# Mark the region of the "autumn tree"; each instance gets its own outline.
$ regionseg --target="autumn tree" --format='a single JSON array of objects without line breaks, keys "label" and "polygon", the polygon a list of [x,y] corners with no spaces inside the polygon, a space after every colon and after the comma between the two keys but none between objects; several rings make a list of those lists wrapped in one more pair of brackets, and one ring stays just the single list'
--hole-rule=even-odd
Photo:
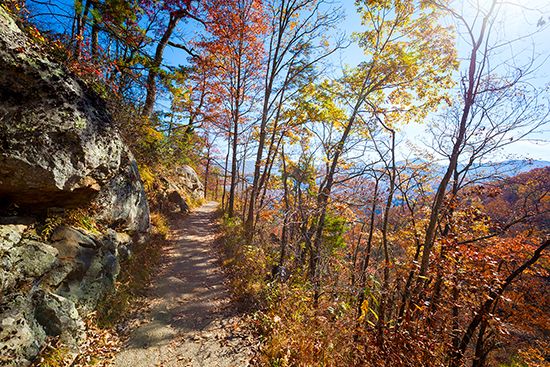
[{"label": "autumn tree", "polygon": [[[329,46],[325,34],[336,25],[342,17],[338,10],[331,8],[323,10],[329,3],[323,0],[268,0],[266,4],[268,20],[265,44],[264,73],[263,77],[262,106],[259,119],[258,143],[256,151],[253,180],[248,201],[248,209],[246,217],[246,229],[249,236],[253,235],[254,219],[258,212],[257,202],[261,189],[265,187],[274,161],[277,155],[277,148],[281,140],[278,128],[281,122],[282,111],[285,100],[296,91],[296,86],[305,78],[310,77],[316,64],[332,54],[341,47],[341,40],[335,46]],[[267,156],[264,162],[264,153],[267,143]],[[269,136],[268,125],[271,124],[271,133]]]},{"label": "autumn tree", "polygon": [[[320,183],[317,198],[317,215],[312,221],[306,242],[311,241],[311,259],[309,271],[310,278],[314,284],[317,297],[319,293],[320,279],[317,267],[327,207],[335,180],[335,175],[348,139],[364,115],[366,120],[375,117],[381,120],[388,127],[394,124],[423,116],[438,105],[442,97],[440,89],[450,85],[451,70],[455,64],[455,56],[449,30],[437,23],[442,14],[438,8],[424,4],[393,2],[358,2],[358,8],[367,31],[357,35],[360,45],[364,50],[367,60],[345,74],[341,81],[342,88],[333,92],[347,108],[347,119],[340,126],[340,135],[333,143],[326,173]],[[441,51],[436,55],[432,52],[436,46]]]},{"label": "autumn tree", "polygon": [[237,1],[213,0],[204,4],[207,15],[207,27],[209,34],[206,38],[197,43],[208,63],[208,67],[212,69],[212,78],[223,94],[221,102],[228,114],[227,119],[231,129],[229,139],[231,143],[227,152],[231,151],[231,176],[227,212],[230,217],[234,216],[238,171],[237,161],[238,153],[238,145],[241,128],[247,115],[249,115],[253,106],[251,102],[255,96],[260,73],[263,48],[261,40],[262,36],[265,31],[265,16],[262,2],[257,0],[241,0]]},{"label": "autumn tree", "polygon": [[[469,9],[475,13],[467,15],[456,10],[444,2],[432,1],[434,5],[456,19],[459,28],[464,34],[469,49],[461,84],[460,99],[452,114],[456,122],[449,140],[444,139],[440,141],[452,141],[452,146],[445,148],[441,145],[438,150],[448,157],[449,163],[437,189],[432,206],[430,220],[426,229],[420,271],[421,277],[427,273],[431,254],[437,231],[437,224],[449,184],[454,177],[455,184],[459,186],[469,168],[482,157],[527,135],[548,121],[548,104],[540,100],[541,92],[533,88],[526,79],[536,65],[536,60],[529,57],[523,65],[493,64],[492,60],[503,46],[512,47],[515,41],[502,41],[498,39],[496,24],[505,5],[493,0],[485,6],[480,5],[475,9]],[[460,157],[466,160],[465,168],[457,169]]]},{"label": "autumn tree", "polygon": [[[147,118],[151,117],[156,99],[157,91],[157,78],[160,73],[166,47],[171,46],[183,50],[191,56],[195,55],[189,47],[184,44],[171,41],[178,25],[183,20],[189,19],[204,24],[204,21],[197,15],[198,11],[196,7],[192,6],[193,0],[165,0],[161,2],[146,0],[142,1],[148,15],[156,19],[162,19],[167,17],[166,24],[160,26],[156,24],[157,32],[161,34],[160,38],[156,43],[153,57],[147,65],[148,69],[146,85],[146,95],[142,113]],[[156,20],[157,24],[160,21]]]}]

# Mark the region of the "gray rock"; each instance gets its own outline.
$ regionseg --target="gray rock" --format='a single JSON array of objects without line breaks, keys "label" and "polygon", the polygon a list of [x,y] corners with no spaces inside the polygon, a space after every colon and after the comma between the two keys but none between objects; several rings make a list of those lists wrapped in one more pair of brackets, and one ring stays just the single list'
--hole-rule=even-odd
[{"label": "gray rock", "polygon": [[159,206],[159,210],[165,213],[175,214],[176,213],[188,213],[190,210],[190,203],[187,202],[187,198],[197,201],[203,199],[204,195],[204,189],[203,185],[195,171],[189,166],[185,165],[176,169],[176,175],[169,177],[163,177],[161,181],[161,188],[160,186],[161,195],[157,199]]},{"label": "gray rock", "polygon": [[44,281],[48,284],[54,287],[59,287],[63,282],[79,284],[85,277],[97,257],[101,257],[100,250],[102,243],[100,240],[93,238],[89,234],[85,234],[81,231],[71,227],[63,226],[53,232],[51,239],[55,242],[52,242],[52,246],[56,248],[59,254],[59,265],[49,273]]},{"label": "gray rock", "polygon": [[80,248],[75,252],[73,253],[74,257],[66,256],[68,257],[60,257],[60,260],[56,267],[51,270],[45,277],[43,281],[46,284],[55,288],[62,286],[62,283],[74,282],[78,283],[83,280],[98,254],[96,250],[85,248]]},{"label": "gray rock", "polygon": [[102,256],[99,255],[94,257],[84,276],[80,279],[72,279],[69,276],[57,292],[77,304],[78,308],[82,315],[86,315],[94,310],[100,300],[114,289],[114,281],[117,274],[112,272],[117,271],[118,261],[111,252],[107,252]]},{"label": "gray rock", "polygon": [[52,233],[51,237],[51,241],[66,241],[79,246],[90,248],[98,248],[99,246],[95,239],[93,235],[84,232],[75,228],[67,226],[60,226]]},{"label": "gray rock", "polygon": [[116,232],[115,237],[116,235],[116,241],[117,241],[119,245],[127,245],[131,243],[132,242],[132,238],[126,233],[120,232]]},{"label": "gray rock", "polygon": [[40,277],[53,267],[57,260],[58,250],[53,247],[44,243],[28,239],[23,239],[18,246],[14,250],[15,257],[20,259],[18,260],[17,267],[19,273],[28,278],[33,278]]},{"label": "gray rock", "polygon": [[115,281],[120,272],[120,264],[117,256],[110,252],[107,252],[105,255],[103,260],[104,264],[103,268],[105,272],[105,275],[113,282]]},{"label": "gray rock", "polygon": [[111,229],[107,229],[107,230],[102,239],[102,248],[106,250],[116,254],[119,244],[117,237],[117,232]]},{"label": "gray rock", "polygon": [[204,186],[202,182],[193,168],[187,165],[183,165],[176,170],[177,178],[177,182],[179,185],[184,187],[194,200],[201,200],[204,196]]},{"label": "gray rock", "polygon": [[170,189],[172,190],[167,192],[167,201],[169,205],[168,211],[173,212],[177,211],[185,214],[189,212],[190,210],[189,206],[180,192],[176,189]]},{"label": "gray rock", "polygon": [[12,236],[12,241],[19,239],[18,243],[12,243],[9,251],[0,253],[0,297],[16,287],[18,283],[25,280],[31,282],[43,275],[53,268],[57,261],[58,250],[47,244],[29,239],[23,239]]},{"label": "gray rock", "polygon": [[75,258],[68,262],[72,267],[65,269],[59,269],[58,272],[68,272],[63,276],[58,276],[57,279],[63,279],[63,282],[58,285],[57,292],[77,304],[78,308],[84,315],[92,311],[103,297],[114,289],[114,284],[120,271],[119,250],[122,246],[117,240],[117,233],[109,229],[101,240],[102,247],[96,250],[87,248],[80,247]]},{"label": "gray rock", "polygon": [[149,208],[146,197],[135,160],[130,156],[125,169],[105,186],[98,196],[95,202],[101,209],[98,215],[98,219],[112,227],[119,227],[125,230],[133,232],[148,232],[150,228],[150,223]]},{"label": "gray rock", "polygon": [[34,318],[33,311],[34,307],[30,299],[22,295],[16,295],[11,302],[3,306],[4,311],[0,315],[0,366],[25,366],[29,364],[32,359],[40,350],[46,336],[44,331]]},{"label": "gray rock", "polygon": [[119,238],[127,241],[126,237],[109,228],[104,236],[96,242],[101,246],[97,248],[81,247],[82,238],[73,231],[67,230],[60,231],[57,236],[52,236],[52,238],[60,239],[52,244],[59,250],[60,266],[49,272],[44,282],[56,288],[58,293],[74,302],[84,314],[91,312],[101,298],[113,289],[115,280],[120,271],[120,263],[118,258]]},{"label": "gray rock", "polygon": [[[80,269],[71,262],[61,261],[43,278],[42,283],[46,286],[56,289],[65,281],[70,279],[69,275],[77,274],[76,269]],[[83,274],[83,271],[79,272]]]},{"label": "gray rock", "polygon": [[50,292],[38,291],[33,294],[33,299],[36,303],[35,312],[35,317],[37,321],[43,328],[47,335],[52,336],[59,336],[62,343],[73,350],[78,350],[78,346],[85,338],[85,326],[75,306],[74,302],[59,295]]},{"label": "gray rock", "polygon": [[55,206],[65,208],[87,205],[96,197],[100,210],[99,218],[109,227],[121,226],[131,231],[147,231],[149,227],[149,210],[136,162],[119,135],[104,102],[94,93],[59,65],[47,59],[41,51],[37,50],[4,10],[0,8],[0,199],[34,210]]},{"label": "gray rock", "polygon": [[85,268],[89,267],[90,260],[89,258],[94,256],[101,245],[100,241],[93,238],[89,235],[82,232],[74,228],[66,226],[62,226],[54,231],[51,237],[52,241],[52,246],[56,248],[59,254],[60,262],[76,264],[81,263],[87,265]]},{"label": "gray rock", "polygon": [[23,233],[27,227],[24,225],[0,225],[0,258],[3,253],[7,252],[15,245],[20,241]]},{"label": "gray rock", "polygon": [[125,245],[120,245],[118,249],[120,259],[123,261],[125,261],[131,259],[132,255],[132,251]]},{"label": "gray rock", "polygon": [[[121,138],[102,100],[62,67],[48,59],[39,47],[35,47],[1,6],[0,8],[0,202],[16,209],[5,210],[0,225],[0,366],[10,365],[25,366],[38,353],[47,335],[59,335],[64,343],[75,350],[82,340],[84,327],[81,317],[94,310],[99,300],[113,290],[115,280],[120,271],[119,256],[129,257],[128,247],[133,238],[145,239],[150,226],[149,209],[136,162]],[[57,228],[48,243],[37,238],[31,239],[23,235],[27,227],[19,223],[32,224],[35,219],[18,217],[20,208],[29,213],[65,213],[68,208],[94,206],[94,219],[111,230],[101,237],[67,225]]]},{"label": "gray rock", "polygon": [[116,175],[125,152],[124,145],[116,131],[104,105],[100,99],[58,65],[50,61],[37,50],[4,11],[0,9],[0,127],[0,196],[19,204],[27,206],[75,206],[88,203],[99,191],[101,187]]},{"label": "gray rock", "polygon": [[0,296],[8,290],[14,288],[17,282],[17,278],[15,274],[11,272],[6,270],[1,266],[0,267]]}]

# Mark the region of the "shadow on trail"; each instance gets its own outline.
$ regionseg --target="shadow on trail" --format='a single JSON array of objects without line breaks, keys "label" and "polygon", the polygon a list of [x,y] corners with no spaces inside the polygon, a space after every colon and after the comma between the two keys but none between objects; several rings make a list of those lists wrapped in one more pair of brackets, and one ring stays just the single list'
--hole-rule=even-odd
[{"label": "shadow on trail", "polygon": [[[224,329],[224,321],[236,315],[238,310],[230,305],[230,295],[224,283],[224,278],[212,249],[213,244],[219,232],[216,215],[217,203],[208,203],[185,218],[176,219],[171,222],[171,232],[169,238],[169,244],[164,250],[160,273],[153,281],[148,292],[147,300],[151,305],[151,310],[145,322],[133,331],[125,349],[117,358],[116,365],[130,365],[137,367],[158,361],[149,351],[155,349],[165,357],[167,352],[161,353],[162,347],[179,340],[195,340],[207,329],[220,330]],[[201,357],[203,361],[213,353],[226,354],[230,352],[221,350],[209,352],[207,357]],[[188,359],[193,363],[195,355]],[[144,356],[140,361],[139,354]],[[205,349],[202,344],[199,349]],[[216,320],[216,325],[211,324]]]}]

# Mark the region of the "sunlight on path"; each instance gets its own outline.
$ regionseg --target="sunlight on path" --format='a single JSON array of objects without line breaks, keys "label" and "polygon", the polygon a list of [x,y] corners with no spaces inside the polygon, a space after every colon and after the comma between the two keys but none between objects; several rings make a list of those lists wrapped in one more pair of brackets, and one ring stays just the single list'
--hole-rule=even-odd
[{"label": "sunlight on path", "polygon": [[195,210],[189,217],[177,221],[172,227],[170,238],[170,245],[166,247],[160,273],[153,282],[148,292],[147,301],[151,306],[151,310],[131,334],[127,344],[115,359],[114,365],[122,367],[183,366],[247,366],[251,356],[251,336],[241,329],[241,320],[231,308],[229,294],[224,282],[224,277],[217,263],[211,247],[218,233],[216,218],[217,203],[210,202]]}]

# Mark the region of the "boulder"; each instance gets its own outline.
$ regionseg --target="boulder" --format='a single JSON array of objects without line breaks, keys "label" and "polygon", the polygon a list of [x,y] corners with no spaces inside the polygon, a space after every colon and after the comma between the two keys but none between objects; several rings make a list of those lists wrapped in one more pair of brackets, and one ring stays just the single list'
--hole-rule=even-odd
[{"label": "boulder", "polygon": [[119,228],[127,231],[144,233],[149,231],[150,227],[150,223],[149,208],[145,192],[140,177],[137,164],[130,154],[124,169],[102,189],[95,201],[96,205],[101,208],[96,218],[113,228]]},{"label": "boulder", "polygon": [[57,288],[62,282],[77,281],[81,281],[91,266],[94,259],[98,254],[98,250],[101,246],[101,242],[90,235],[78,229],[67,226],[61,226],[54,231],[51,237],[53,247],[57,249],[59,256],[58,266],[49,273],[44,280],[47,284]]},{"label": "boulder", "polygon": [[190,209],[185,197],[187,190],[183,186],[179,186],[174,180],[165,177],[161,179],[162,187],[162,197],[160,201],[162,211],[169,214],[180,213],[184,214],[188,213]]},{"label": "boulder", "polygon": [[[98,247],[93,248],[82,246],[81,242],[88,242],[88,240],[81,240],[73,234],[76,229],[63,229],[58,232],[58,236],[64,233],[67,237],[62,237],[57,241],[51,244],[58,249],[60,256],[59,266],[46,275],[44,282],[55,288],[57,293],[74,302],[83,315],[93,311],[99,300],[113,289],[115,280],[120,271],[119,248],[129,240],[129,236],[109,229],[102,237],[94,240]],[[81,231],[81,235],[86,236]]]},{"label": "boulder", "polygon": [[79,246],[90,248],[98,248],[99,246],[96,240],[92,234],[86,233],[79,229],[64,225],[56,228],[49,239],[54,242],[59,241],[66,241]]},{"label": "boulder", "polygon": [[69,276],[55,292],[59,294],[75,303],[79,311],[83,316],[93,312],[99,301],[114,289],[114,282],[120,270],[120,264],[117,256],[108,250],[104,254],[98,254],[92,258],[92,262],[84,275],[81,279],[73,278]]},{"label": "boulder", "polygon": [[13,259],[11,255],[11,250],[20,242],[23,233],[27,226],[7,225],[1,225],[0,228],[0,299],[6,290],[14,288],[20,275],[15,273],[14,268]]},{"label": "boulder", "polygon": [[33,299],[36,304],[34,314],[36,320],[42,327],[48,336],[59,336],[62,343],[74,351],[78,350],[79,343],[83,341],[85,337],[85,326],[73,302],[59,295],[50,292],[38,291],[33,294]]},{"label": "boulder", "polygon": [[114,236],[116,241],[119,245],[120,246],[122,245],[127,246],[132,242],[132,238],[127,233],[121,232],[115,232]]},{"label": "boulder", "polygon": [[180,190],[171,189],[167,194],[166,198],[169,205],[168,211],[173,212],[188,213],[190,208],[185,199],[182,195]]},{"label": "boulder", "polygon": [[157,198],[158,209],[165,213],[171,214],[188,213],[190,209],[191,202],[188,202],[188,199],[197,202],[204,198],[204,187],[197,174],[192,167],[185,165],[180,167],[176,170],[176,174],[168,177],[162,177],[159,181],[160,186],[158,191],[160,194]]},{"label": "boulder", "polygon": [[11,225],[0,225],[0,257],[5,253],[9,252],[12,247],[20,242],[23,233],[27,227],[24,225],[15,225],[9,224]]},{"label": "boulder", "polygon": [[0,10],[0,198],[20,205],[45,206],[76,206],[86,204],[99,192],[100,188],[111,180],[117,173],[126,154],[126,150],[102,101],[77,80],[70,75],[59,65],[50,61],[33,46],[31,42],[4,10]]},{"label": "boulder", "polygon": [[11,301],[4,305],[0,311],[0,366],[24,366],[29,365],[31,361],[39,352],[46,338],[46,334],[43,329],[34,317],[34,306],[30,297],[18,294],[13,296]]},{"label": "boulder", "polygon": [[59,65],[51,61],[38,50],[4,10],[0,8],[0,203],[17,205],[29,211],[38,211],[50,207],[71,208],[89,205],[94,200],[99,209],[98,218],[106,225],[132,231],[147,232],[149,228],[149,209],[135,160],[122,140],[104,102],[93,92]]},{"label": "boulder", "polygon": [[191,167],[187,165],[183,165],[176,170],[176,184],[184,188],[191,198],[195,200],[200,200],[204,198],[204,186],[197,174],[195,170]]},{"label": "boulder", "polygon": [[[114,289],[114,282],[120,270],[119,256],[129,257],[132,239],[145,238],[150,225],[149,208],[135,160],[119,134],[103,101],[83,83],[58,64],[47,58],[43,48],[35,46],[0,5],[0,366],[27,366],[40,350],[47,335],[58,336],[65,345],[75,350],[83,338],[83,317],[94,310],[99,300]],[[25,232],[43,214],[59,213],[60,218],[70,208],[90,208],[89,213],[106,233],[91,233],[66,225],[56,228],[47,242],[31,231]]]},{"label": "boulder", "polygon": [[13,250],[11,255],[16,259],[17,268],[16,272],[29,279],[36,278],[41,276],[51,269],[57,260],[58,251],[53,247],[45,243],[29,239],[23,239],[17,247]]},{"label": "boulder", "polygon": [[[57,262],[58,251],[53,247],[45,243],[34,240],[21,237],[21,228],[11,232],[12,237],[7,241],[0,242],[4,248],[9,245],[9,251],[0,251],[0,296],[4,295],[9,291],[14,289],[20,282],[32,282],[37,278],[41,277],[53,268]],[[0,232],[6,233],[6,226],[0,226]]]}]

